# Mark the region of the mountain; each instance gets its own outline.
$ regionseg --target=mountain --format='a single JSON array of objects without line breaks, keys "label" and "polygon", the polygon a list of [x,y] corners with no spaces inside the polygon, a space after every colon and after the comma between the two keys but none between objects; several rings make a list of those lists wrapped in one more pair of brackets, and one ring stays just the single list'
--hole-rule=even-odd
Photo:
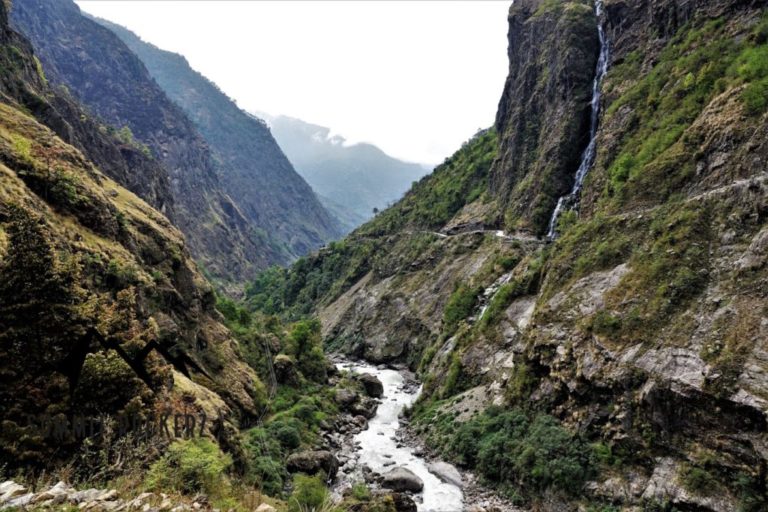
[{"label": "mountain", "polygon": [[[288,262],[300,252],[320,245],[333,232],[325,227],[330,222],[309,188],[293,171],[274,143],[266,142],[270,150],[277,151],[278,168],[274,172],[285,172],[287,185],[275,186],[274,196],[282,199],[290,206],[303,199],[308,208],[319,215],[317,231],[311,228],[314,220],[310,214],[295,226],[284,223],[274,224],[270,201],[265,203],[264,218],[257,218],[254,203],[239,204],[240,196],[228,193],[234,176],[223,176],[222,155],[212,152],[211,145],[186,113],[170,99],[155,81],[139,58],[112,32],[82,15],[78,7],[69,0],[20,0],[13,5],[11,21],[34,45],[48,80],[56,87],[65,88],[92,112],[83,115],[104,125],[104,130],[114,130],[126,143],[140,148],[160,162],[165,172],[153,175],[113,176],[156,206],[164,209],[182,231],[193,255],[222,288],[237,294],[242,281],[259,269],[274,264]],[[257,183],[268,187],[254,176],[245,176],[254,182],[242,186],[243,190],[252,190]]]},{"label": "mountain", "polygon": [[295,118],[256,113],[268,122],[273,135],[297,170],[319,195],[328,209],[339,212],[337,216],[346,214],[348,231],[372,217],[374,208],[380,211],[397,200],[410,188],[411,184],[429,172],[424,166],[399,160],[389,156],[374,145],[365,143],[349,145],[339,135],[331,136],[329,128],[307,123]]},{"label": "mountain", "polygon": [[[179,105],[200,132],[211,150],[223,189],[238,205],[247,219],[264,230],[267,236],[288,248],[291,259],[304,254],[339,236],[340,229],[336,220],[322,206],[310,187],[295,171],[264,123],[243,111],[212,82],[191,68],[183,56],[162,50],[142,40],[128,30],[105,20],[95,20],[117,35],[141,60],[154,79],[172,101]],[[277,263],[288,263],[285,258]]]},{"label": "mountain", "polygon": [[[29,42],[8,27],[6,3],[0,3],[0,181],[0,409],[2,413],[0,464],[7,470],[37,471],[84,460],[75,472],[82,476],[107,469],[96,461],[101,456],[120,461],[130,449],[115,437],[117,418],[137,417],[157,408],[169,414],[208,411],[212,431],[220,433],[222,446],[234,446],[230,434],[238,423],[258,416],[265,405],[265,389],[255,371],[239,358],[239,347],[216,310],[214,291],[192,261],[181,233],[163,214],[109,177],[96,161],[108,161],[110,172],[133,170],[157,177],[157,167],[139,150],[93,120],[73,98],[49,84]],[[67,429],[53,434],[42,425],[104,415],[114,418],[96,440],[85,441]],[[150,454],[154,449],[147,446],[135,449]],[[101,455],[91,459],[95,445]]]},{"label": "mountain", "polygon": [[[376,405],[359,379],[336,376],[323,355],[318,322],[305,321],[286,326],[277,319],[254,318],[229,299],[218,297],[191,257],[182,234],[162,213],[106,175],[89,153],[109,163],[111,171],[124,170],[125,163],[145,163],[135,171],[161,170],[142,148],[128,143],[117,130],[94,120],[65,90],[48,85],[44,69],[28,41],[8,26],[6,2],[0,4],[0,313],[0,508],[45,509],[64,506],[99,511],[146,508],[189,510],[227,506],[238,510],[285,511],[319,507],[328,494],[324,482],[335,475],[338,463],[326,444],[341,430],[361,431],[350,411],[340,411],[333,396],[353,396],[359,411],[370,416]],[[349,495],[339,506],[364,512],[395,511],[394,500],[414,511],[414,500],[390,491],[358,499]],[[327,472],[323,479],[304,473]]]},{"label": "mountain", "polygon": [[[341,240],[290,266],[261,274],[246,290],[250,308],[287,317],[318,316],[327,347],[380,364],[407,363],[425,383],[422,398],[411,412],[410,425],[435,452],[473,470],[537,510],[766,510],[767,502],[764,442],[768,409],[768,183],[768,19],[765,2],[717,0],[651,2],[644,0],[566,1],[516,0],[509,10],[509,71],[494,126],[474,138],[391,207]],[[607,74],[596,73],[606,54]],[[544,237],[554,216],[554,237]]]}]

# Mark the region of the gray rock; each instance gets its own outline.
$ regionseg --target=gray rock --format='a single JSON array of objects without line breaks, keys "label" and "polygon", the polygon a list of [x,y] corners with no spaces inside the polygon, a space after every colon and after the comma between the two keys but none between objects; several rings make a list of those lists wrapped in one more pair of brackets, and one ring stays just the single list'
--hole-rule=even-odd
[{"label": "gray rock", "polygon": [[375,398],[380,398],[383,396],[384,390],[382,382],[375,376],[370,374],[363,373],[358,376],[358,380],[362,383],[368,396]]},{"label": "gray rock", "polygon": [[444,482],[454,485],[460,488],[463,488],[463,479],[461,474],[456,467],[448,463],[441,461],[438,461],[428,464],[428,468],[430,471]]},{"label": "gray rock", "polygon": [[401,492],[407,491],[416,492],[422,491],[424,485],[421,479],[411,471],[403,467],[398,467],[386,473],[383,477],[382,486],[388,489]]},{"label": "gray rock", "polygon": [[357,393],[351,390],[341,388],[343,389],[337,389],[335,393],[335,400],[337,404],[347,411],[352,405],[358,401],[359,397]]},{"label": "gray rock", "polygon": [[325,450],[317,451],[304,451],[292,454],[288,457],[286,465],[289,472],[293,473],[298,472],[313,474],[323,470],[331,479],[335,478],[338,468],[338,461],[334,455],[330,452]]},{"label": "gray rock", "polygon": [[378,405],[376,401],[369,398],[365,398],[356,403],[351,406],[350,411],[353,415],[361,416],[367,419],[371,419],[375,416]]},{"label": "gray rock", "polygon": [[28,493],[26,494],[18,495],[13,498],[2,505],[2,509],[3,508],[24,507],[31,504],[32,500],[36,495],[33,493]]}]

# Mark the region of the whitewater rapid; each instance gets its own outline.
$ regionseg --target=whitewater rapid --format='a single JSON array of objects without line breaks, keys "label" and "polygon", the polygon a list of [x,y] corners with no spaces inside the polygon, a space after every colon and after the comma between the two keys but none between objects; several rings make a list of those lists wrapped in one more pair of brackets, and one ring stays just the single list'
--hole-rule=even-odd
[{"label": "whitewater rapid", "polygon": [[421,391],[421,386],[408,386],[404,377],[400,372],[390,369],[381,369],[365,363],[346,362],[337,364],[338,368],[358,373],[367,373],[375,376],[383,383],[384,393],[375,416],[368,422],[368,428],[353,437],[356,448],[357,463],[360,467],[367,466],[376,473],[383,474],[396,467],[404,467],[416,474],[424,483],[424,490],[414,496],[419,512],[461,512],[463,508],[463,491],[457,486],[443,481],[429,470],[427,461],[415,453],[413,448],[398,444],[396,435],[400,425],[400,415],[405,408],[411,406],[417,399]]}]

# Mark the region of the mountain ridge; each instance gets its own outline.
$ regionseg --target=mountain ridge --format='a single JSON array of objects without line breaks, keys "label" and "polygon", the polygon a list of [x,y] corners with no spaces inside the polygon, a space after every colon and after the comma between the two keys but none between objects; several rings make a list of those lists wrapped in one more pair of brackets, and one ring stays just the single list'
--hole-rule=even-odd
[{"label": "mountain ridge", "polygon": [[142,61],[154,79],[167,95],[182,108],[206,140],[216,163],[216,170],[224,190],[231,197],[249,220],[269,237],[285,245],[289,251],[288,257],[276,262],[283,264],[320,246],[339,235],[338,225],[318,201],[313,190],[296,172],[264,124],[243,111],[210,80],[191,68],[183,56],[166,51],[142,40],[127,29],[102,19],[92,18],[98,23],[115,33]]},{"label": "mountain ridge", "polygon": [[[278,228],[255,216],[253,203],[239,204],[219,172],[220,162],[194,124],[180,107],[173,103],[155,81],[139,58],[110,30],[83,16],[77,6],[69,0],[18,0],[11,11],[11,22],[32,39],[52,84],[65,86],[97,116],[108,126],[113,125],[127,143],[146,147],[166,171],[157,188],[169,181],[174,211],[168,212],[183,231],[194,256],[223,289],[232,294],[240,293],[243,280],[269,265],[288,262],[300,252],[321,245],[322,241],[309,229],[279,224],[283,239],[273,237]],[[307,204],[318,204],[309,187],[295,175],[299,188],[289,193],[308,198]],[[284,171],[293,172],[283,156]],[[150,199],[153,193],[136,189]],[[311,216],[306,222],[313,223]]]},{"label": "mountain ridge", "polygon": [[374,210],[382,210],[401,197],[413,183],[430,172],[427,166],[397,159],[388,155],[374,144],[364,142],[346,145],[346,140],[340,135],[332,136],[329,128],[286,116],[273,116],[263,113],[254,113],[266,120],[273,134],[297,169],[319,195],[330,200],[327,206],[340,208],[353,222],[347,226],[350,231],[374,215]]}]

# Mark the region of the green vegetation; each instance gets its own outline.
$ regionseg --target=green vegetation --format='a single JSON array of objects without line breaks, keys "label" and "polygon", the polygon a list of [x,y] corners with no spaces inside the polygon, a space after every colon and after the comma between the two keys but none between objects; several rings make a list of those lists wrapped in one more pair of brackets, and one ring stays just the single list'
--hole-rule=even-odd
[{"label": "green vegetation", "polygon": [[147,475],[146,483],[149,489],[158,490],[172,490],[183,493],[193,495],[201,492],[214,497],[220,497],[224,495],[229,484],[224,472],[232,465],[231,456],[223,454],[218,446],[213,442],[204,438],[195,438],[187,440],[176,440],[168,448],[164,455],[151,466]]},{"label": "green vegetation", "polygon": [[706,469],[688,464],[680,469],[679,477],[682,484],[686,489],[696,494],[710,494],[716,491],[716,487],[717,481],[713,475],[709,473]]},{"label": "green vegetation", "polygon": [[329,502],[329,493],[321,477],[319,476],[309,476],[301,474],[296,474],[293,479],[293,491],[289,499],[289,512],[297,512],[318,511]]},{"label": "green vegetation", "polygon": [[707,105],[719,94],[734,87],[745,85],[742,99],[748,112],[753,115],[764,113],[768,99],[768,44],[764,41],[768,17],[764,15],[759,24],[745,38],[733,38],[728,34],[725,17],[709,21],[702,25],[684,30],[667,45],[652,71],[637,81],[639,54],[633,54],[610,72],[607,89],[610,90],[623,81],[630,81],[633,85],[610,105],[606,113],[607,122],[624,106],[632,106],[631,129],[623,134],[621,145],[610,163],[603,201],[605,207],[613,209],[635,202],[661,202],[668,199],[693,177],[698,134],[687,132]]},{"label": "green vegetation", "polygon": [[24,162],[31,165],[34,164],[34,159],[32,155],[32,144],[30,140],[18,134],[13,134],[11,138],[13,149],[18,157]]},{"label": "green vegetation", "polygon": [[417,182],[405,196],[395,206],[383,211],[373,220],[355,231],[352,235],[379,235],[388,234],[404,228],[435,229],[440,228],[464,206],[478,199],[486,189],[488,171],[496,155],[497,145],[497,138],[494,130],[490,129],[479,133],[429,175]]},{"label": "green vegetation", "polygon": [[345,240],[333,242],[325,249],[316,254],[300,258],[288,269],[273,267],[261,273],[246,289],[247,302],[254,310],[267,314],[283,313],[290,318],[296,319],[309,313],[313,305],[324,303],[335,298],[370,270],[372,257],[379,246],[378,242],[367,240]]},{"label": "green vegetation", "polygon": [[563,428],[555,418],[544,414],[532,414],[516,408],[510,409],[491,407],[464,423],[455,423],[449,414],[441,412],[443,402],[427,407],[419,406],[413,411],[417,425],[429,424],[436,433],[431,434],[430,440],[436,443],[443,454],[476,471],[490,483],[500,488],[513,497],[521,498],[529,497],[532,492],[539,493],[549,489],[577,495],[593,471],[594,459],[590,446]]},{"label": "green vegetation", "polygon": [[460,321],[466,320],[469,315],[473,312],[477,304],[479,294],[482,292],[482,288],[476,287],[470,287],[461,283],[456,289],[449,298],[444,309],[443,317],[444,329],[445,334],[450,335],[454,333],[458,326]]}]

